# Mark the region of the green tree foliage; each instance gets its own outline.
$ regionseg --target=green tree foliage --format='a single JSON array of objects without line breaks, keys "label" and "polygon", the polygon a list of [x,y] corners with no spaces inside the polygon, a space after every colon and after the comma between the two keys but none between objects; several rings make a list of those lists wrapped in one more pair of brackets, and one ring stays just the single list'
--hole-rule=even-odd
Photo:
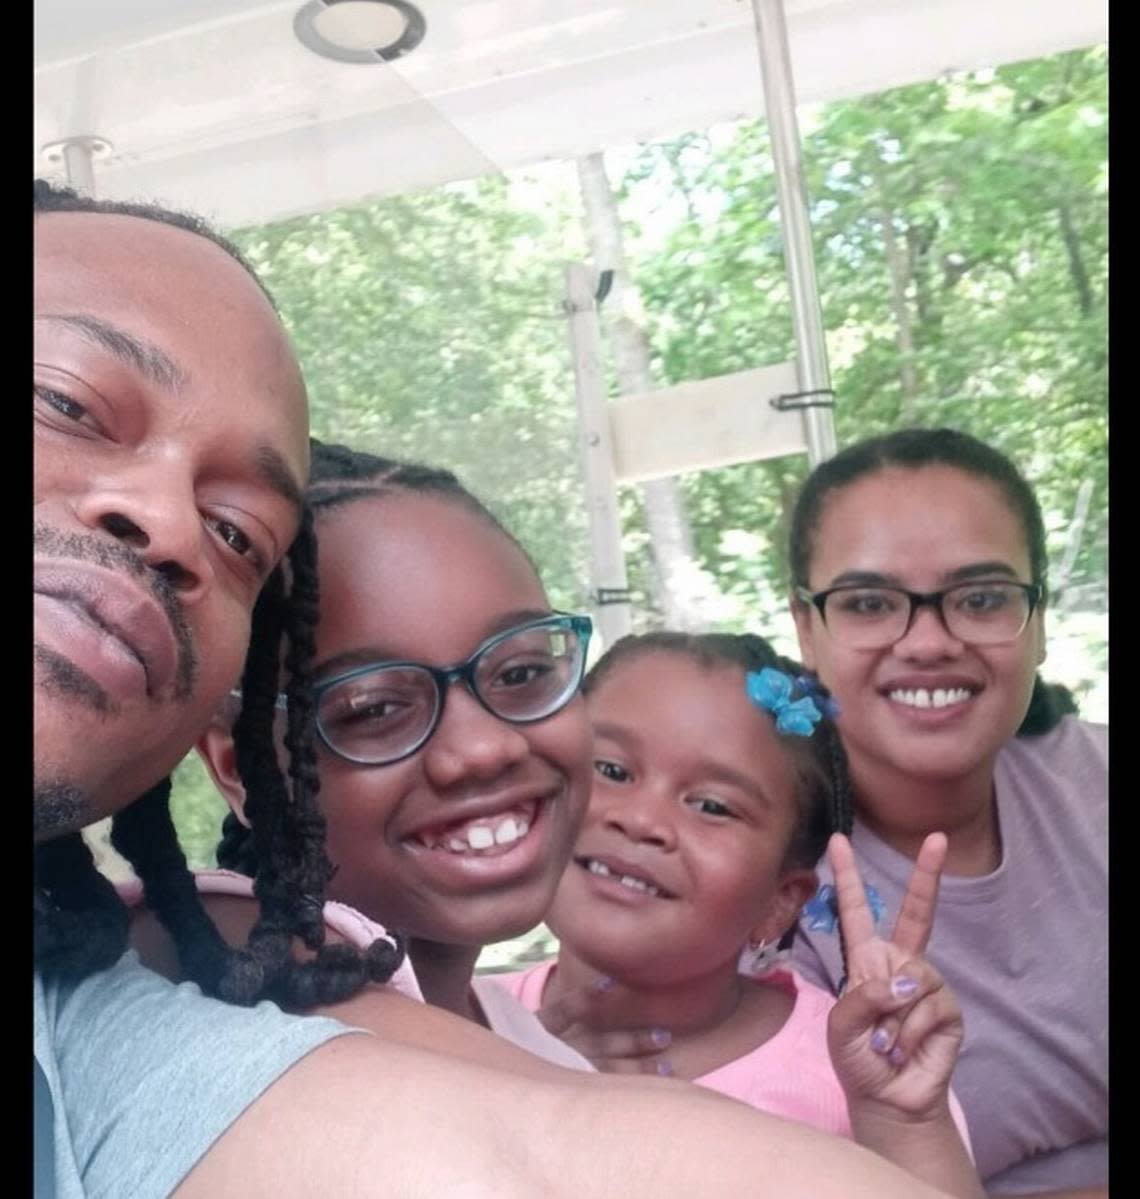
[{"label": "green tree foliage", "polygon": [[[820,289],[837,400],[836,421],[839,444],[906,424],[948,424],[971,431],[1011,454],[1035,478],[1059,557],[1082,480],[1090,480],[1094,494],[1072,578],[1093,590],[1104,577],[1106,550],[1106,57],[1102,48],[914,86],[805,114],[803,139]],[[684,217],[661,238],[642,233],[635,267],[649,310],[660,378],[667,383],[788,359],[794,353],[767,136],[763,127],[749,123],[716,140],[703,135],[643,148],[625,178],[628,201],[672,187],[684,200]],[[769,548],[779,548],[778,518],[805,464],[783,460],[700,474],[686,481],[702,556],[727,587],[754,588],[755,562],[735,555],[725,529],[773,530]],[[769,553],[768,582],[777,587],[784,572],[779,553]]]},{"label": "green tree foliage", "polygon": [[[1106,561],[1106,55],[1098,48],[926,83],[801,113],[801,127],[840,444],[907,423],[945,423],[968,430],[1009,452],[1035,479],[1046,512],[1055,564],[1062,558],[1082,482],[1092,493],[1070,580],[1076,607],[1101,607]],[[577,453],[573,382],[562,310],[564,261],[586,255],[572,167],[511,177],[487,179],[239,232],[237,238],[273,291],[299,348],[311,392],[314,434],[389,455],[422,459],[453,468],[498,511],[533,553],[557,605],[584,604],[587,548]],[[620,196],[630,265],[645,298],[655,381],[664,385],[791,359],[794,349],[770,151],[765,127],[750,121],[641,147],[625,156]],[[700,556],[727,598],[712,619],[725,627],[768,626],[784,605],[781,521],[807,462],[788,458],[686,476],[684,488]],[[220,805],[197,764],[181,767],[178,821],[194,862],[210,861]],[[622,495],[631,583],[645,623],[652,560],[636,493]]]}]

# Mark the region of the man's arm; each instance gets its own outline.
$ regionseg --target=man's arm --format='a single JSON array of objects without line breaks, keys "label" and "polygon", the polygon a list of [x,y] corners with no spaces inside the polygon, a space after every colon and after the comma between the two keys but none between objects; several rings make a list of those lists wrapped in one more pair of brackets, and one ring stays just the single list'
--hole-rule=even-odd
[{"label": "man's arm", "polygon": [[526,1077],[378,1038],[346,1037],[327,1043],[296,1064],[254,1102],[199,1162],[176,1192],[178,1199],[210,1199],[232,1195],[248,1199],[297,1199],[334,1194],[343,1199],[397,1195],[405,1199],[535,1199],[607,1199],[616,1193],[631,1197],[692,1199],[693,1194],[829,1199],[933,1199],[940,1194],[859,1146],[760,1112],[717,1094],[663,1080],[578,1074],[538,1063],[546,1077]]}]

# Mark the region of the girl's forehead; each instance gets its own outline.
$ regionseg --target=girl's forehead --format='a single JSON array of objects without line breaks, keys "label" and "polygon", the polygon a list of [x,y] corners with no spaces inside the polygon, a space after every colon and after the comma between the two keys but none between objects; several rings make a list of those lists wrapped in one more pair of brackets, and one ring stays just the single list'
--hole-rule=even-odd
[{"label": "girl's forehead", "polygon": [[318,647],[321,658],[360,646],[378,646],[389,655],[417,656],[418,660],[458,660],[499,627],[505,614],[549,609],[544,590],[523,552],[485,517],[448,497],[395,492],[385,496],[354,499],[325,513],[317,522],[321,597]]},{"label": "girl's forehead", "polygon": [[632,730],[661,730],[678,728],[694,732],[692,743],[700,743],[701,736],[716,735],[722,744],[731,742],[740,736],[750,740],[763,725],[764,716],[747,698],[743,668],[734,663],[719,661],[706,662],[686,653],[665,649],[648,649],[616,662],[587,696],[592,716]]}]

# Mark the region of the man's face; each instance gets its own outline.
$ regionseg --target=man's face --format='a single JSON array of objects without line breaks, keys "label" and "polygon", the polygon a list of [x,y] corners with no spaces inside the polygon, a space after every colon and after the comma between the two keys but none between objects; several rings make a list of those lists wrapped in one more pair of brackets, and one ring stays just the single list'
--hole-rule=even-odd
[{"label": "man's face", "polygon": [[241,674],[255,596],[297,532],[299,495],[308,467],[306,400],[297,363],[273,309],[242,267],[205,238],[149,220],[107,214],[55,213],[38,216],[35,231],[35,563],[34,578],[36,838],[41,839],[78,828],[127,805],[174,768]]}]

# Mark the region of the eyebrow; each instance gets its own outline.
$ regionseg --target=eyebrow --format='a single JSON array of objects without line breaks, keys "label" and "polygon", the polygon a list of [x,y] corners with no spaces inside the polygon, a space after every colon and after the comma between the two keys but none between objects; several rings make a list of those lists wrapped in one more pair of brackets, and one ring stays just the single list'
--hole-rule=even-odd
[{"label": "eyebrow", "polygon": [[186,385],[190,378],[187,372],[159,347],[100,318],[82,314],[50,314],[35,318],[64,325],[105,349],[122,362],[165,390],[174,391]]},{"label": "eyebrow", "polygon": [[[316,665],[313,670],[314,678],[320,681],[339,673],[350,671],[359,667],[378,666],[391,662],[411,662],[411,659],[380,646],[368,646],[346,651],[329,658]],[[481,646],[489,639],[516,626],[559,614],[546,609],[522,609],[497,617],[489,626],[477,644]],[[415,663],[423,665],[432,665],[429,663]]]},{"label": "eyebrow", "polygon": [[[1017,581],[1018,572],[1007,563],[999,560],[995,560],[969,564],[946,573],[941,578],[947,584],[998,575]],[[833,578],[825,589],[847,586],[887,586],[905,589],[899,576],[880,572],[851,570],[843,572]]]},{"label": "eyebrow", "polygon": [[297,510],[302,509],[304,500],[302,487],[288,466],[283,456],[273,447],[265,443],[260,443],[254,450],[253,459],[256,470],[266,483]]}]

